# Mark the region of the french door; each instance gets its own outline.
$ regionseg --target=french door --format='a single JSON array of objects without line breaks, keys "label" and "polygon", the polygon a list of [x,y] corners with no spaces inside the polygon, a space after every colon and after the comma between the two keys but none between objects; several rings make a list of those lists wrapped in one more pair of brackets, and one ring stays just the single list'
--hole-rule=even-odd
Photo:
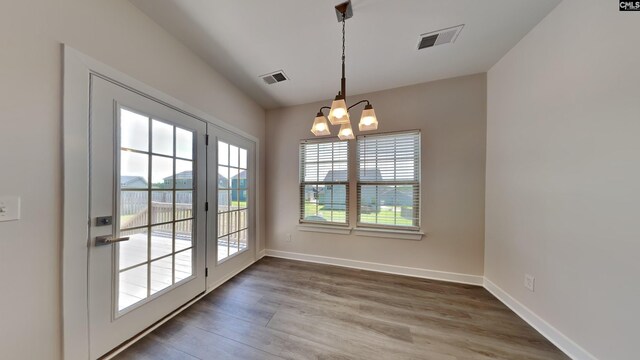
[{"label": "french door", "polygon": [[[208,288],[215,287],[240,270],[254,262],[256,258],[255,243],[256,234],[255,227],[255,143],[245,138],[225,130],[213,127],[212,132],[213,136],[209,146],[210,155],[209,160],[209,189],[215,202],[215,211],[210,211],[208,216],[216,218],[209,222],[207,254],[209,273],[207,280]],[[212,177],[217,177],[214,182]]]},{"label": "french door", "polygon": [[90,224],[89,283],[90,357],[96,359],[143,330],[204,291],[206,287],[205,273],[207,169],[206,123],[96,75],[91,77],[90,175]]}]

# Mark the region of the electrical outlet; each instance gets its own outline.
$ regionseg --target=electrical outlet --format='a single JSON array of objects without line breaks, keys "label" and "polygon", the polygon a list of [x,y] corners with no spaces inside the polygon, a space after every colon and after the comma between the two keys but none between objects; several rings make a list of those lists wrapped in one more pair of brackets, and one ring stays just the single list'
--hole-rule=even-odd
[{"label": "electrical outlet", "polygon": [[292,242],[292,235],[291,233],[287,233],[286,236],[286,242]]},{"label": "electrical outlet", "polygon": [[525,274],[524,283],[525,289],[526,287],[529,291],[534,292],[535,290],[535,277],[529,274]]},{"label": "electrical outlet", "polygon": [[16,220],[20,220],[20,198],[17,196],[0,196],[0,222],[7,221]]}]

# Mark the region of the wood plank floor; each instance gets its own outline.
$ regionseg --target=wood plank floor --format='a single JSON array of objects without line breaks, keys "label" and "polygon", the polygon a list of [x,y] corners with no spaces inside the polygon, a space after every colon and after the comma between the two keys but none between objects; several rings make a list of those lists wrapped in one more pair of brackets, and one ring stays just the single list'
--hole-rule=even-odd
[{"label": "wood plank floor", "polygon": [[396,359],[528,359],[535,360],[568,359],[565,355],[489,293],[481,287],[428,280],[266,257],[261,260],[120,354],[116,359]]}]

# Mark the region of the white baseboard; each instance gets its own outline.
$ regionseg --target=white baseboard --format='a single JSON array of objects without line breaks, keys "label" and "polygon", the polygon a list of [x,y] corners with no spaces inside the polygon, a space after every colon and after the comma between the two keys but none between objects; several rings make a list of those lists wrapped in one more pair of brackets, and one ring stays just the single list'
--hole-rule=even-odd
[{"label": "white baseboard", "polygon": [[481,276],[448,272],[416,268],[385,264],[329,257],[290,252],[266,249],[266,255],[268,256],[317,263],[326,264],[379,272],[444,281],[483,286],[483,277]]},{"label": "white baseboard", "polygon": [[584,349],[539,316],[488,279],[484,277],[484,287],[491,293],[541,334],[572,359],[577,360],[597,360],[597,358]]},{"label": "white baseboard", "polygon": [[262,249],[264,250],[259,251],[257,255],[257,260],[259,260],[263,258],[265,255],[266,257],[266,249]]}]

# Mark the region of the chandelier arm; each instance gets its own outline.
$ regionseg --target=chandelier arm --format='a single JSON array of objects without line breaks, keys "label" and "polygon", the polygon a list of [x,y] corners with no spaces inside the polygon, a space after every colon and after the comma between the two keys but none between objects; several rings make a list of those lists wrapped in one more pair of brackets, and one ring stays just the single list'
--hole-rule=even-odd
[{"label": "chandelier arm", "polygon": [[322,110],[326,109],[331,110],[331,108],[327,106],[323,106],[319,109],[318,113],[322,113]]},{"label": "chandelier arm", "polygon": [[369,106],[370,104],[371,103],[367,100],[362,100],[348,107],[348,111],[349,110],[357,105],[361,104],[366,102],[367,105],[365,106]]}]

